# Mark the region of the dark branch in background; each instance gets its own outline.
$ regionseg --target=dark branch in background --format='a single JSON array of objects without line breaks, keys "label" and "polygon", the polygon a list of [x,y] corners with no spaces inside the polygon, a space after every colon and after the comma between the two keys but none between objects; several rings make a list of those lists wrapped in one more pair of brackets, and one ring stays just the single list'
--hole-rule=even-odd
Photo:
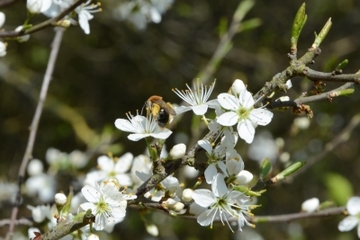
[{"label": "dark branch in background", "polygon": [[11,222],[8,233],[5,239],[11,239],[14,231],[16,219],[18,213],[19,207],[22,201],[21,191],[23,183],[25,179],[25,174],[28,163],[32,156],[34,146],[38,127],[42,113],[43,108],[46,98],[49,86],[52,76],[58,54],[64,31],[62,28],[57,30],[52,44],[52,47],[47,67],[44,77],[37,106],[29,129],[30,132],[26,148],[21,164],[18,175],[18,184],[19,188],[14,205],[11,216]]},{"label": "dark branch in background", "polygon": [[[248,222],[259,224],[259,223],[278,222],[289,222],[303,219],[314,218],[322,218],[332,216],[337,216],[342,214],[346,214],[346,207],[335,207],[318,210],[310,213],[306,212],[303,212],[287,214],[267,216],[255,216],[252,218],[247,218]],[[163,212],[170,213],[166,208],[164,208],[162,204],[157,202],[142,202],[142,205],[147,208],[155,209],[165,211]],[[194,215],[185,214],[176,216],[189,219],[195,219],[198,217]],[[236,222],[239,220],[234,217],[228,219],[229,222]],[[214,222],[220,222],[220,219],[215,219]],[[137,204],[134,208],[139,208]],[[188,208],[188,203],[187,206]]]},{"label": "dark branch in background", "polygon": [[[351,82],[349,82],[333,90],[319,94],[311,96],[302,97],[298,98],[293,101],[297,106],[304,103],[316,101],[326,99],[330,101],[331,102],[334,97],[340,96],[342,90],[349,89],[355,84]],[[352,93],[353,91],[351,88],[350,92]]]},{"label": "dark branch in background", "polygon": [[344,213],[346,209],[345,207],[335,207],[337,208],[333,208],[325,209],[320,211],[316,211],[311,213],[303,212],[291,214],[287,214],[275,216],[256,216],[253,218],[248,220],[253,223],[275,222],[286,222],[307,218],[315,218],[333,216],[339,215]]},{"label": "dark branch in background", "polygon": [[352,118],[347,126],[336,136],[329,142],[325,145],[322,151],[314,155],[308,159],[307,159],[306,163],[303,168],[292,174],[289,178],[294,178],[296,177],[308,169],[317,162],[325,157],[328,153],[333,151],[336,147],[350,139],[351,134],[354,130],[356,127],[360,125],[360,113],[359,113],[352,117]]},{"label": "dark branch in background", "polygon": [[[7,7],[11,5],[16,3],[17,2],[21,0],[2,0],[0,3],[0,8]],[[24,0],[21,1],[25,2]]]},{"label": "dark branch in background", "polygon": [[304,70],[303,76],[307,77],[309,80],[314,81],[341,82],[353,82],[357,84],[360,84],[360,74],[334,74],[334,72],[330,73],[326,73],[313,70],[309,68],[308,68]]},{"label": "dark branch in background", "polygon": [[54,27],[58,21],[62,20],[63,18],[73,11],[79,6],[83,3],[87,1],[88,0],[79,0],[59,14],[59,15],[53,18],[38,24],[28,29],[17,32],[17,31],[0,32],[0,37],[3,38],[12,38],[21,36],[33,33],[49,27]]},{"label": "dark branch in background", "polygon": [[[360,84],[360,74],[339,74],[319,72],[311,69],[306,65],[312,63],[316,56],[320,54],[321,50],[318,48],[316,49],[310,49],[303,57],[298,60],[290,60],[290,66],[282,72],[275,75],[270,82],[267,82],[263,88],[258,92],[254,96],[255,101],[256,100],[263,96],[270,96],[274,92],[281,91],[286,92],[287,88],[285,84],[287,80],[297,76],[305,77],[312,81],[335,82],[348,82],[353,83]],[[306,98],[307,102],[324,99],[324,94],[319,97],[312,96],[312,100]],[[353,84],[346,84],[342,87],[350,88]],[[328,93],[339,90],[337,89],[333,90]],[[261,103],[257,104],[261,106]],[[306,99],[301,98],[302,100]],[[296,102],[299,103],[299,100]]]}]

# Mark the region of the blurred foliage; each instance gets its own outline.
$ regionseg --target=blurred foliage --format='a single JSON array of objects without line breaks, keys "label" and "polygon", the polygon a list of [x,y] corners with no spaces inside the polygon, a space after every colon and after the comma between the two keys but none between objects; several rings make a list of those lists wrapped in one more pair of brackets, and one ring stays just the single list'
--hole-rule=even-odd
[{"label": "blurred foliage", "polygon": [[[90,21],[91,34],[86,36],[79,27],[72,26],[66,31],[49,91],[49,99],[41,119],[33,156],[44,161],[46,150],[51,146],[67,152],[77,149],[85,151],[93,139],[86,143],[76,131],[77,121],[70,121],[74,117],[70,112],[76,112],[86,124],[89,130],[99,135],[105,131],[119,147],[99,149],[98,154],[122,149],[137,154],[142,154],[146,146],[141,143],[128,141],[125,134],[115,129],[113,124],[116,118],[124,118],[127,111],[141,110],[147,98],[154,94],[163,96],[166,101],[180,103],[179,99],[171,91],[172,87],[182,89],[195,78],[207,63],[219,41],[218,31],[231,20],[233,12],[238,3],[234,1],[176,1],[164,16],[160,24],[149,24],[146,30],[138,31],[127,23],[115,21],[109,13],[113,3],[107,0],[102,2],[103,12],[95,14],[95,18]],[[30,41],[23,43],[9,42],[7,56],[0,59],[0,176],[11,182],[17,181],[17,174],[27,141],[28,129],[33,115],[48,57],[53,34],[52,28],[31,35]],[[235,36],[232,49],[227,55],[212,78],[217,80],[213,97],[229,88],[233,80],[240,78],[249,85],[249,90],[254,93],[277,73],[287,67],[292,23],[296,12],[303,0],[284,1],[273,0],[269,1],[258,1],[245,19],[259,18],[263,24],[254,30],[243,32]],[[306,172],[289,182],[272,187],[258,200],[262,207],[256,210],[255,214],[263,215],[292,213],[300,210],[301,203],[308,198],[317,197],[322,201],[329,200],[339,201],[343,204],[346,199],[336,199],[337,190],[352,184],[355,195],[360,193],[359,179],[360,175],[360,131],[357,127],[346,143],[342,144]],[[299,40],[299,55],[305,52],[314,40],[314,31],[319,31],[328,18],[332,17],[333,27],[321,47],[322,51],[312,68],[322,71],[330,71],[346,58],[350,63],[344,68],[344,73],[353,73],[360,69],[360,30],[360,0],[321,0],[306,1],[308,18]],[[359,110],[360,96],[356,87],[354,95],[334,99],[332,103],[325,101],[310,103],[314,113],[309,129],[294,133],[289,132],[295,117],[290,111],[276,112],[272,121],[267,128],[274,138],[283,138],[285,143],[281,151],[291,153],[291,160],[305,160],[323,149],[324,145],[338,134]],[[337,227],[340,217],[325,219],[308,219],[293,223],[279,223],[259,224],[255,230],[266,239],[334,239],[343,236],[355,240],[355,231],[346,234],[338,232]],[[175,218],[157,212],[149,217],[159,225],[161,239],[244,239],[253,231],[246,228],[242,234],[232,234],[229,229],[218,224],[212,229],[200,227],[194,220]],[[148,236],[137,212],[130,210],[126,220],[117,226],[113,239],[144,239]],[[25,1],[20,1],[6,10],[8,28],[19,26],[25,18]],[[178,135],[190,133],[191,116],[188,112],[177,125],[167,147],[176,141]],[[293,88],[287,93],[292,99],[313,88],[311,82],[301,78],[293,80]],[[245,162],[246,169],[256,174],[260,171],[258,164],[247,157],[247,146],[240,144],[239,151]],[[283,163],[277,161],[273,167],[274,174],[284,169]],[[9,216],[9,211],[2,208],[0,216]],[[331,89],[339,84],[329,83],[327,89]],[[96,155],[92,160],[92,165],[96,166]],[[61,112],[65,108],[72,111]],[[39,20],[46,18],[38,16]]]}]

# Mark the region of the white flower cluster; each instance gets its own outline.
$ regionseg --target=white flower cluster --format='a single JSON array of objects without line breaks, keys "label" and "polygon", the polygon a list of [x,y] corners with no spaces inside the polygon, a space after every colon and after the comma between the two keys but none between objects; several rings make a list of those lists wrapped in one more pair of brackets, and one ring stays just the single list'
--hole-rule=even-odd
[{"label": "white flower cluster", "polygon": [[[27,8],[30,14],[34,15],[35,14],[39,14],[41,13],[50,18],[52,18],[58,15],[67,8],[76,2],[75,0],[27,0]],[[86,34],[90,34],[89,19],[90,21],[93,17],[92,13],[101,12],[100,3],[95,4],[91,3],[91,0],[88,0],[87,2],[77,7],[75,11],[78,15],[78,21],[80,26]],[[73,20],[69,19],[70,21],[74,22]]]},{"label": "white flower cluster", "polygon": [[[245,217],[252,217],[251,210],[257,206],[253,204],[251,196],[247,195],[247,187],[253,178],[252,174],[246,170],[242,158],[235,149],[239,137],[249,144],[253,141],[255,134],[255,128],[259,125],[268,125],[274,114],[265,108],[255,108],[255,101],[243,82],[236,79],[229,92],[219,94],[216,99],[209,100],[215,85],[215,81],[210,87],[205,86],[197,80],[191,89],[188,85],[186,90],[172,89],[176,94],[190,106],[173,107],[177,115],[192,110],[195,115],[204,115],[210,109],[214,109],[217,117],[213,120],[204,118],[210,130],[219,134],[220,141],[215,145],[206,139],[198,141],[198,145],[206,151],[208,165],[204,172],[206,182],[211,185],[211,190],[205,189],[197,189],[193,191],[186,189],[182,197],[177,195],[179,183],[175,177],[169,176],[155,188],[144,195],[157,202],[162,201],[169,202],[169,196],[173,203],[168,205],[174,205],[181,202],[192,202],[190,206],[190,213],[197,215],[198,223],[203,226],[212,226],[214,221],[220,221],[227,224],[232,231],[230,218],[236,219],[240,231],[244,225],[254,226]],[[128,119],[117,119],[114,124],[118,129],[132,133],[127,137],[134,142],[144,138],[167,139],[172,132],[168,129],[159,127],[151,116],[145,117],[138,114],[134,116],[127,114]],[[137,171],[137,175],[141,181],[146,181],[153,174],[143,171]],[[180,158],[185,155],[185,147],[183,144],[173,148],[182,153],[175,155]],[[176,214],[182,213],[184,209],[180,207]],[[170,155],[174,155],[175,150],[171,149]],[[173,157],[167,158],[162,156],[161,159],[173,159]],[[237,125],[236,131],[231,127]]]},{"label": "white flower cluster", "polygon": [[160,23],[162,18],[161,16],[172,4],[174,0],[130,0],[132,1],[121,2],[118,7],[114,9],[113,14],[114,18],[120,20],[125,20],[133,24],[137,29],[141,30],[145,29],[148,22]]}]

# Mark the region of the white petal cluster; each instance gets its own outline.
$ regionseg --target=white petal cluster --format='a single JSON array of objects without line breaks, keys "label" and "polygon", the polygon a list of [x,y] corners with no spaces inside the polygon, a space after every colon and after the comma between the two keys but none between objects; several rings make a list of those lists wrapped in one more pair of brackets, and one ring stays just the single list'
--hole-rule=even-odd
[{"label": "white petal cluster", "polygon": [[147,117],[138,114],[134,116],[130,114],[127,114],[128,119],[124,119],[120,118],[115,120],[115,126],[119,129],[126,132],[132,132],[127,138],[133,141],[139,141],[139,140],[147,137],[151,137],[159,139],[167,139],[173,132],[166,128],[160,128],[155,120],[151,116]]},{"label": "white petal cluster", "polygon": [[127,201],[136,198],[136,195],[130,195],[123,193],[119,190],[118,185],[112,181],[103,181],[100,185],[96,184],[94,187],[89,185],[84,186],[81,191],[88,202],[84,203],[79,206],[86,211],[90,208],[95,217],[94,228],[99,231],[103,230],[105,228],[106,224],[121,221],[125,217],[126,213]]},{"label": "white petal cluster", "polygon": [[263,108],[254,108],[255,101],[254,100],[251,93],[247,90],[244,84],[241,80],[236,80],[232,88],[232,92],[236,95],[232,95],[228,93],[223,93],[219,94],[217,98],[220,105],[223,108],[227,111],[218,117],[217,122],[223,126],[233,126],[237,123],[237,130],[240,137],[250,144],[253,140],[255,135],[255,129],[258,124],[264,126],[270,123],[273,117],[273,113]]},{"label": "white petal cluster", "polygon": [[140,30],[144,30],[149,22],[160,23],[162,18],[162,14],[173,4],[173,0],[133,0],[131,1],[126,1],[121,3],[118,7],[113,10],[113,15],[117,20],[122,21],[124,20],[129,22],[133,25]]},{"label": "white petal cluster", "polygon": [[244,216],[249,216],[249,210],[253,207],[247,204],[250,198],[241,193],[227,188],[222,174],[217,174],[214,178],[212,185],[212,190],[204,189],[195,190],[192,196],[195,202],[190,205],[190,212],[196,215],[198,215],[197,219],[198,223],[202,226],[209,226],[212,228],[214,221],[220,220],[224,224],[226,223],[232,231],[232,228],[229,222],[229,218],[234,217],[238,220],[238,227],[240,231],[245,224],[252,226],[251,225]]},{"label": "white petal cluster", "polygon": [[338,226],[339,231],[343,232],[352,230],[353,228],[357,227],[357,234],[360,239],[360,197],[351,197],[348,201],[346,206],[347,212],[348,210],[349,215],[340,222]]},{"label": "white petal cluster", "polygon": [[46,11],[50,8],[52,1],[53,0],[27,0],[27,7],[28,11],[32,14],[37,14],[42,13]]},{"label": "white petal cluster", "polygon": [[197,80],[193,83],[193,88],[191,88],[187,85],[186,85],[188,89],[184,90],[173,89],[173,92],[178,95],[181,99],[190,105],[191,106],[184,106],[176,108],[175,109],[175,110],[178,114],[191,110],[197,115],[203,115],[207,112],[208,108],[214,108],[218,107],[218,105],[217,100],[213,100],[209,101],[208,100],[213,90],[215,85],[215,80],[210,87],[208,87],[204,85]]},{"label": "white petal cluster", "polygon": [[129,173],[126,173],[130,170],[134,156],[130,153],[126,153],[119,158],[115,158],[103,155],[103,156],[98,157],[97,161],[99,170],[94,171],[90,172],[86,175],[85,183],[91,185],[95,183],[99,183],[99,182],[104,180],[109,177],[116,177],[118,181],[121,186],[131,186],[133,183]]}]

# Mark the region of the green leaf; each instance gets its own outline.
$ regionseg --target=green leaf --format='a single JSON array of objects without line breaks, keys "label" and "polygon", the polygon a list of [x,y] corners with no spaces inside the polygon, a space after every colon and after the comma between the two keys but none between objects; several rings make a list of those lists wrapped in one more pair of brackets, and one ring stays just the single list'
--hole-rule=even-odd
[{"label": "green leaf", "polygon": [[270,158],[265,158],[262,163],[260,167],[260,179],[262,179],[267,176],[270,172],[272,168],[272,165],[269,159]]},{"label": "green leaf", "polygon": [[335,201],[338,205],[346,205],[348,199],[354,195],[352,185],[345,177],[339,174],[335,173],[329,173],[325,175],[324,182],[327,187],[330,198]]}]

